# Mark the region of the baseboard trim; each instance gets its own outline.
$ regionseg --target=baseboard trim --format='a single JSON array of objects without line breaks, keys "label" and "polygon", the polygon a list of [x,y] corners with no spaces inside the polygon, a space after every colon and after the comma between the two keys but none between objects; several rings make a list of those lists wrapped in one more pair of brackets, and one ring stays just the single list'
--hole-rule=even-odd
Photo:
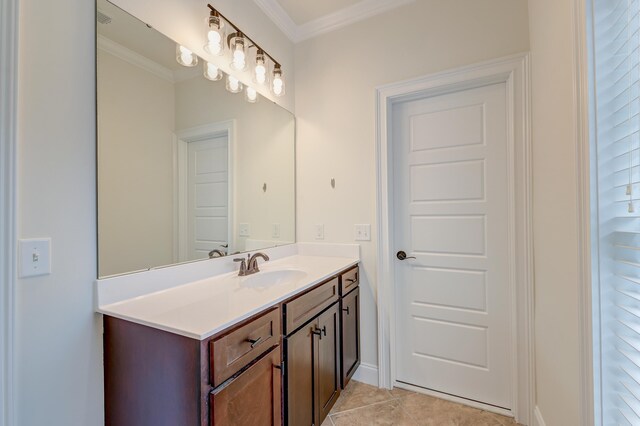
[{"label": "baseboard trim", "polygon": [[378,387],[378,376],[379,378],[378,366],[371,364],[365,363],[361,363],[361,364],[353,375],[353,379],[360,382],[374,386]]},{"label": "baseboard trim", "polygon": [[533,413],[534,421],[533,426],[546,426],[546,424],[543,418],[540,410],[538,406],[536,406]]}]

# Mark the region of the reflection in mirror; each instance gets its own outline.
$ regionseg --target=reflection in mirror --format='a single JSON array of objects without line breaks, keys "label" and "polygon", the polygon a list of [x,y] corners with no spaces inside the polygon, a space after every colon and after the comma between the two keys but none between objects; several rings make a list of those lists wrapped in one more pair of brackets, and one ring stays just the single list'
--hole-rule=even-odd
[{"label": "reflection in mirror", "polygon": [[176,62],[176,43],[105,0],[97,0],[98,218],[99,277],[108,276],[295,242],[294,116],[265,98],[250,104],[242,93],[232,94],[225,89],[225,82],[206,79],[207,62],[201,59],[196,67],[186,68]]}]

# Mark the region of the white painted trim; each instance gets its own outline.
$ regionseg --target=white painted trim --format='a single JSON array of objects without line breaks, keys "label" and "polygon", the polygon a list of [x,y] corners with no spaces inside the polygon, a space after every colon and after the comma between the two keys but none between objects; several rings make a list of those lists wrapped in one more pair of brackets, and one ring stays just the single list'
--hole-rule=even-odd
[{"label": "white painted trim", "polygon": [[587,24],[586,5],[584,0],[572,0],[574,47],[573,67],[574,89],[574,123],[576,131],[576,191],[577,195],[578,275],[580,342],[580,425],[593,426],[595,421],[594,364],[592,293],[591,220],[591,188],[590,177],[591,171],[589,117],[589,72],[587,46]]},{"label": "white painted trim", "polygon": [[178,131],[175,136],[174,151],[174,214],[178,213],[174,217],[174,237],[178,247],[177,254],[178,262],[188,261],[187,222],[186,218],[187,212],[187,172],[188,166],[187,144],[212,137],[227,136],[228,142],[228,239],[229,249],[237,245],[234,237],[235,221],[235,201],[234,197],[235,185],[235,167],[234,163],[236,144],[235,120],[228,120],[204,125]]},{"label": "white painted trim", "polygon": [[17,90],[18,68],[18,21],[19,9],[17,0],[0,0],[0,426],[11,426],[16,424],[14,402],[14,341],[16,262],[16,199],[17,185],[16,181],[17,155]]},{"label": "white painted trim", "polygon": [[533,277],[532,220],[531,214],[532,196],[532,176],[531,165],[529,55],[524,53],[419,78],[383,86],[377,89],[376,167],[377,171],[377,222],[378,332],[379,385],[387,389],[395,384],[394,328],[395,312],[394,288],[393,236],[389,229],[393,221],[391,204],[389,199],[391,171],[389,125],[391,116],[390,105],[396,102],[467,89],[493,83],[506,82],[507,95],[513,111],[510,115],[510,137],[513,148],[511,155],[513,159],[512,210],[515,214],[511,224],[513,244],[515,248],[515,271],[511,276],[517,280],[512,286],[515,290],[512,299],[515,304],[512,308],[516,324],[512,334],[516,357],[513,361],[512,384],[513,415],[521,423],[530,424],[534,404]]},{"label": "white painted trim", "polygon": [[277,0],[253,0],[259,7],[290,40],[295,43],[297,39],[298,27],[287,13],[282,7]]},{"label": "white painted trim", "polygon": [[97,48],[106,52],[130,64],[138,67],[153,74],[158,77],[173,83],[175,79],[173,71],[142,55],[98,33],[97,38]]},{"label": "white painted trim", "polygon": [[538,406],[536,406],[534,410],[533,419],[533,426],[546,426],[546,423],[543,418],[540,410]]},{"label": "white painted trim", "polygon": [[417,0],[364,0],[339,10],[300,25],[296,24],[289,15],[282,7],[277,0],[253,0],[262,10],[281,30],[292,42],[296,43],[345,27],[354,23],[386,12],[401,6],[415,2]]},{"label": "white painted trim", "polygon": [[298,42],[324,34],[383,13],[401,6],[415,2],[415,0],[364,0],[353,5],[301,25],[297,28],[297,35],[296,42]]},{"label": "white painted trim", "polygon": [[413,385],[401,382],[396,382],[394,386],[395,387],[427,395],[441,399],[472,407],[506,416],[513,417],[513,413],[511,411],[479,402],[458,397],[448,394],[430,390]]},{"label": "white painted trim", "polygon": [[378,387],[379,383],[379,373],[377,365],[362,362],[352,377],[353,380],[374,386]]}]

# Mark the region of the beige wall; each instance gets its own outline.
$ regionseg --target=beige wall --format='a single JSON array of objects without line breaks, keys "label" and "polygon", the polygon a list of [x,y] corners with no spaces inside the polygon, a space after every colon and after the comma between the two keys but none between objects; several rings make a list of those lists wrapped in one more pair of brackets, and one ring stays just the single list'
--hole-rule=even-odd
[{"label": "beige wall", "polygon": [[534,195],[535,293],[535,324],[537,404],[547,425],[579,426],[580,366],[578,308],[579,299],[578,288],[576,173],[576,157],[574,107],[573,57],[572,0],[531,0],[529,5],[532,75],[532,112]]},{"label": "beige wall", "polygon": [[[314,241],[314,224],[325,224],[325,242],[353,242],[354,224],[370,223],[375,231],[375,90],[377,86],[528,50],[527,2],[523,0],[431,0],[417,2],[328,34],[307,41],[296,46],[296,86],[298,206],[298,240]],[[362,243],[362,326],[363,362],[377,365],[376,278],[375,240]],[[332,189],[329,182],[333,176],[336,180],[336,188]]]},{"label": "beige wall", "polygon": [[98,108],[99,112],[98,133],[99,140],[98,199],[100,208],[99,233],[100,277],[173,263],[173,203],[173,144],[174,120],[174,84],[102,50],[98,50]]}]

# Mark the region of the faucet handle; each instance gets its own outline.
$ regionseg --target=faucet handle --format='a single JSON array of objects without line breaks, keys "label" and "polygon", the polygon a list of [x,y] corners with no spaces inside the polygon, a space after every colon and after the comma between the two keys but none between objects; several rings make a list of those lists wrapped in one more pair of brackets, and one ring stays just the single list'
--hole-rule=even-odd
[{"label": "faucet handle", "polygon": [[236,262],[240,262],[239,275],[245,275],[247,271],[247,266],[246,259],[242,258],[234,258],[233,261]]}]

